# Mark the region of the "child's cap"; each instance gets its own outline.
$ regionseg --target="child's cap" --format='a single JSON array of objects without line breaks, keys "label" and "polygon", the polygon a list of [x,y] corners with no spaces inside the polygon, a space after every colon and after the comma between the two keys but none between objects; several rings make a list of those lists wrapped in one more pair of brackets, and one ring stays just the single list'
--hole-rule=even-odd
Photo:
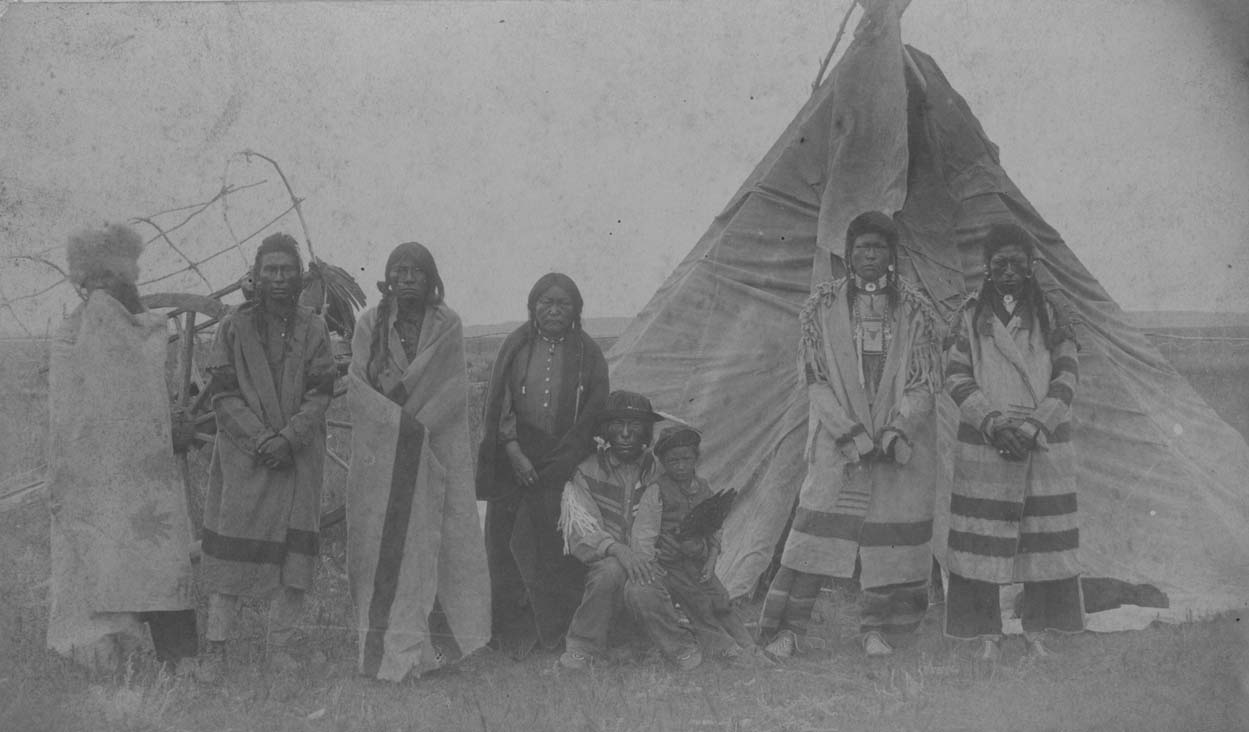
[{"label": "child's cap", "polygon": [[701,442],[701,434],[696,430],[688,426],[679,425],[665,427],[661,432],[652,449],[656,455],[661,455],[673,448],[687,446],[699,447]]}]

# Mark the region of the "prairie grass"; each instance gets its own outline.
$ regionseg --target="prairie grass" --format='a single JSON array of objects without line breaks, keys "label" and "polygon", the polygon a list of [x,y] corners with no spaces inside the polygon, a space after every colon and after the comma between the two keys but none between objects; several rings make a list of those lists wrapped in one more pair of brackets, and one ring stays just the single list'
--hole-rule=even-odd
[{"label": "prairie grass", "polygon": [[[43,507],[36,502],[4,515],[0,554],[18,559],[0,567],[0,656],[0,730],[27,732],[93,730],[123,732],[224,730],[373,732],[549,730],[575,732],[886,730],[1249,730],[1249,645],[1243,617],[1233,614],[1201,622],[1111,634],[1084,634],[1055,640],[1057,657],[1040,661],[1025,656],[1019,639],[1007,640],[1002,661],[992,666],[971,659],[971,649],[943,638],[940,629],[943,607],[935,605],[917,636],[901,639],[892,658],[867,661],[856,643],[855,588],[841,583],[822,593],[812,634],[823,646],[775,667],[739,667],[712,659],[693,672],[680,672],[665,664],[644,642],[626,638],[618,661],[583,672],[557,671],[555,654],[539,652],[520,662],[485,649],[453,666],[395,685],[359,677],[351,606],[341,565],[341,541],[329,541],[318,573],[317,592],[303,620],[310,639],[296,671],[277,670],[266,661],[262,607],[245,606],[240,640],[231,642],[226,676],[217,684],[203,684],[163,672],[149,656],[135,655],[112,674],[91,674],[44,650],[46,538],[36,527]],[[739,608],[750,619],[758,607]]]}]

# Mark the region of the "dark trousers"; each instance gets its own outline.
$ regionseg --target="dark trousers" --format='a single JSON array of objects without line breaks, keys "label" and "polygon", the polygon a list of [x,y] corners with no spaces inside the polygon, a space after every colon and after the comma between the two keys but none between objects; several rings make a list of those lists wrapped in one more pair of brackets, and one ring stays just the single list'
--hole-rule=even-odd
[{"label": "dark trousers", "polygon": [[675,658],[696,645],[695,637],[681,626],[671,599],[662,581],[644,585],[629,581],[622,565],[616,559],[608,558],[593,563],[589,566],[582,600],[575,612],[568,630],[566,642],[567,649],[593,656],[602,656],[607,648],[608,635],[613,623],[613,618],[620,609],[627,609],[653,643],[669,658]]},{"label": "dark trousers", "polygon": [[[990,636],[1001,636],[1002,630],[999,585],[963,577],[950,572],[946,601],[946,634],[952,637],[967,639]],[[1024,632],[1031,633],[1052,630],[1067,632],[1079,632],[1084,628],[1079,578],[1073,577],[1060,580],[1025,582],[1023,593],[1017,605]]]},{"label": "dark trousers", "polygon": [[161,662],[176,662],[183,658],[194,657],[198,652],[198,640],[195,610],[182,610],[180,611],[151,611],[138,614],[140,619],[148,624],[154,647],[157,660]]}]

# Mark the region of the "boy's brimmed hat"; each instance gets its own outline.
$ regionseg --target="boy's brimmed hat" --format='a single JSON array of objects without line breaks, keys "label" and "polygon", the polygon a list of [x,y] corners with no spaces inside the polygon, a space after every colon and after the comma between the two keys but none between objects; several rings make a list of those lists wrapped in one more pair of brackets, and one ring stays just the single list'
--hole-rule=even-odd
[{"label": "boy's brimmed hat", "polygon": [[690,446],[699,447],[701,443],[701,434],[691,427],[683,425],[665,427],[654,444],[653,449],[655,454],[660,455],[674,448]]},{"label": "boy's brimmed hat", "polygon": [[619,390],[613,392],[608,396],[605,406],[599,413],[596,420],[598,424],[615,419],[635,419],[653,422],[663,421],[663,417],[653,411],[651,401],[643,395],[633,392]]}]

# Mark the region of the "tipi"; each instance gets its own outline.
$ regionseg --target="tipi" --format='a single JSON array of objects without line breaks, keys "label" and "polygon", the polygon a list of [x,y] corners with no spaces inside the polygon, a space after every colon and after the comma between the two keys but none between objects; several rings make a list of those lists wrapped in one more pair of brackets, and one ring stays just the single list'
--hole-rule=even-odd
[{"label": "tipi", "polygon": [[[1219,418],[1125,316],[1054,229],[1046,224],[1000,167],[996,147],[931,57],[901,43],[899,0],[871,2],[843,57],[705,233],[612,348],[608,356],[614,386],[648,393],[658,408],[704,430],[702,473],[717,490],[735,488],[741,495],[725,526],[725,544],[717,572],[734,597],[750,593],[773,557],[805,471],[806,399],[797,370],[798,311],[814,283],[841,266],[837,256],[847,221],[869,208],[893,212],[903,231],[904,264],[948,317],[980,283],[979,237],[991,222],[1013,219],[1036,236],[1050,289],[1064,293],[1082,318],[1081,382],[1075,404],[1080,465],[1081,556],[1088,575],[1155,585],[1171,600],[1169,608],[1119,616],[1089,627],[1133,627],[1155,617],[1180,619],[1249,605],[1249,447],[1242,436]],[[937,483],[934,554],[943,556],[951,470],[947,460]],[[953,432],[952,404],[947,401],[939,422],[939,450],[948,456]]]}]

